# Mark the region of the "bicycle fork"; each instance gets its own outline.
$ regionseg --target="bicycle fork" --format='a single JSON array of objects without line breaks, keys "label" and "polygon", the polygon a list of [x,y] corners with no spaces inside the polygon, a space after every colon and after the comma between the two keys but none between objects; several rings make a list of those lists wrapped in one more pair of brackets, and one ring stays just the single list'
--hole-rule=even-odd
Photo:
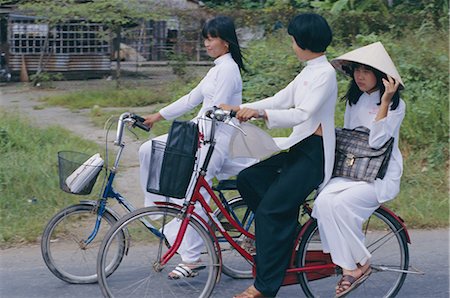
[{"label": "bicycle fork", "polygon": [[157,260],[153,265],[153,269],[157,272],[162,271],[167,263],[175,254],[178,250],[184,237],[185,233],[187,229],[191,214],[193,213],[194,207],[193,203],[188,206],[184,205],[180,212],[179,219],[182,220],[181,227],[180,225],[179,231],[174,243],[170,247],[168,251],[162,256],[162,251],[163,241],[167,240],[164,234],[164,227],[166,223],[165,220],[165,214],[164,218],[161,231],[158,233],[160,238],[160,242]]},{"label": "bicycle fork", "polygon": [[105,212],[106,208],[106,200],[102,199],[97,203],[96,207],[93,211],[97,214],[95,225],[93,230],[89,236],[86,240],[80,240],[79,245],[82,250],[86,250],[88,245],[90,244],[97,235],[98,232],[100,228],[102,218]]}]

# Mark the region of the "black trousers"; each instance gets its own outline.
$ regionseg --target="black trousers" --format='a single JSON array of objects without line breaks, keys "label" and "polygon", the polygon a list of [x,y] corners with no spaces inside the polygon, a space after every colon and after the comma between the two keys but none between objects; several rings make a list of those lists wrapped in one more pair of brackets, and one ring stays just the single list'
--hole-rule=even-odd
[{"label": "black trousers", "polygon": [[291,255],[296,229],[298,225],[299,207],[313,190],[317,188],[323,180],[324,174],[324,158],[322,136],[312,135],[292,147],[286,152],[282,152],[250,167],[240,172],[237,179],[238,190],[249,207],[255,212],[256,246],[256,279],[253,285],[266,296],[274,297],[281,286]]}]

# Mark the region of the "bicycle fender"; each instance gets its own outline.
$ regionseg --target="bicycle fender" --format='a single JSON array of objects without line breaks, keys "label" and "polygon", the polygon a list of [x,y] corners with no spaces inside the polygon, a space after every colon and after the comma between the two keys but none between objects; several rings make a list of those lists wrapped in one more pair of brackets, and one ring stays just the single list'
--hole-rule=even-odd
[{"label": "bicycle fender", "polygon": [[407,242],[407,243],[411,244],[411,240],[407,229],[403,219],[388,208],[386,206],[382,205],[378,208],[380,209],[387,213],[397,221],[401,226],[403,231],[404,231]]},{"label": "bicycle fender", "polygon": [[[294,243],[294,247],[298,247],[299,243],[300,243],[302,238],[306,231],[309,227],[312,224],[317,220],[313,218],[309,218],[304,224],[300,226],[300,231],[297,227],[298,234],[295,239]],[[297,253],[296,249],[293,249],[290,262],[289,265],[293,265],[296,259]]]}]

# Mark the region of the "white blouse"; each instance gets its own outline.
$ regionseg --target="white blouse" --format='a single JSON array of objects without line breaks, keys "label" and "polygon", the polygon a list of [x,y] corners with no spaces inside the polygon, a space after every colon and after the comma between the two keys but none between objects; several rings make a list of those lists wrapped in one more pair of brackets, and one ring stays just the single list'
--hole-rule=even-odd
[{"label": "white blouse", "polygon": [[230,53],[228,53],[214,60],[215,66],[210,69],[206,75],[194,89],[186,95],[169,105],[163,108],[159,111],[165,120],[172,120],[182,115],[191,110],[203,102],[202,107],[197,116],[201,115],[209,108],[215,106],[219,106],[219,104],[238,105],[242,103],[242,81],[238,65],[234,61]]},{"label": "white blouse", "polygon": [[357,103],[351,106],[347,103],[344,119],[344,127],[352,129],[358,126],[364,126],[370,129],[369,144],[372,148],[380,148],[389,138],[394,137],[394,145],[386,175],[383,179],[376,179],[374,182],[378,202],[382,203],[392,199],[400,192],[400,180],[402,175],[403,167],[402,156],[398,146],[400,127],[405,115],[406,106],[404,101],[400,100],[398,107],[394,110],[389,109],[386,117],[375,122],[375,118],[379,110],[380,95],[380,91],[375,91],[370,94],[364,93],[361,95]]},{"label": "white blouse", "polygon": [[241,105],[241,107],[246,107],[256,109],[264,109],[267,115],[267,119],[266,123],[269,128],[283,128],[294,127],[292,132],[287,138],[276,138],[274,139],[278,146],[282,150],[287,149],[291,147],[314,133],[320,125],[322,126],[325,163],[324,170],[325,176],[323,181],[321,187],[327,183],[331,176],[334,163],[335,139],[334,114],[337,96],[337,83],[335,70],[328,61],[325,55],[306,61],[306,66],[287,87],[286,87],[271,97],[255,102]]}]

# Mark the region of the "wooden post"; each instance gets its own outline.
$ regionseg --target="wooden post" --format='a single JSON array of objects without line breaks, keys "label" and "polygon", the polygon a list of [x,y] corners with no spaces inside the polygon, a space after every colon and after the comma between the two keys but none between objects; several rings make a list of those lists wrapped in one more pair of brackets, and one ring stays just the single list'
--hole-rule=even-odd
[{"label": "wooden post", "polygon": [[25,58],[23,54],[22,56],[21,66],[20,77],[20,81],[23,82],[29,82],[29,78],[27,68]]}]

